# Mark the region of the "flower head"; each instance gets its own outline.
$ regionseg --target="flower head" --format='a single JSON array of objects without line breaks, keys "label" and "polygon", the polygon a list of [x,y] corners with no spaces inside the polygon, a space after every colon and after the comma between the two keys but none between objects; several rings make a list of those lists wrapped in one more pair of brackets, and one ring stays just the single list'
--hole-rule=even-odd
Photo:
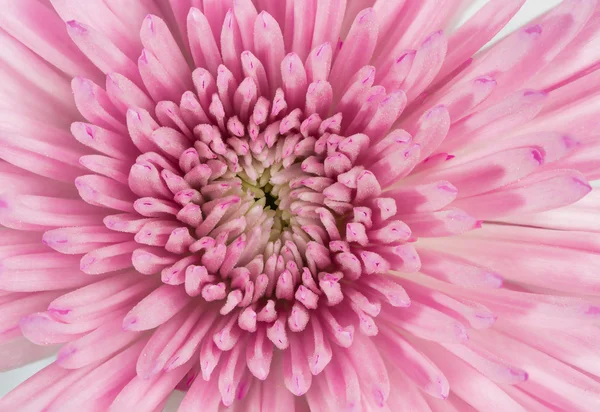
[{"label": "flower head", "polygon": [[454,33],[449,25],[462,1],[212,0],[186,2],[50,0],[51,6],[33,1],[13,0],[0,18],[7,58],[0,141],[0,223],[7,228],[0,233],[0,336],[4,367],[13,367],[48,353],[24,344],[24,338],[43,348],[59,346],[56,361],[0,401],[2,410],[160,410],[174,389],[186,391],[180,411],[234,409],[256,411],[597,410],[600,406],[599,362],[594,347],[600,342],[597,225],[591,217],[599,202],[587,180],[596,178],[598,56],[586,54],[599,31],[596,0],[569,0],[487,50],[477,53],[515,14],[525,1],[492,0]]}]

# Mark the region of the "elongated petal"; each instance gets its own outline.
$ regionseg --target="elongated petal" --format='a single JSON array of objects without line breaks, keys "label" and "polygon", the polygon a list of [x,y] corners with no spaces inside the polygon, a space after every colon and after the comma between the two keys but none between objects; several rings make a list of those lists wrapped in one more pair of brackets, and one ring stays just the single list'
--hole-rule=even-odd
[{"label": "elongated petal", "polygon": [[123,321],[123,329],[135,331],[151,329],[163,323],[182,309],[189,301],[184,289],[168,285],[163,285],[145,298],[129,312]]}]

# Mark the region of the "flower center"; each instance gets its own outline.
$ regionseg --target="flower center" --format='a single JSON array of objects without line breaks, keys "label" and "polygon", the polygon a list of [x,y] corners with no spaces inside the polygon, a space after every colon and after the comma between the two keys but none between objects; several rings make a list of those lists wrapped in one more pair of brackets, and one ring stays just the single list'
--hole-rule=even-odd
[{"label": "flower center", "polygon": [[[135,241],[154,247],[134,252],[134,264],[142,274],[155,271],[159,261],[170,263],[161,270],[162,282],[173,285],[184,285],[189,296],[201,295],[206,301],[225,300],[222,315],[250,307],[252,321],[243,327],[254,330],[256,320],[275,321],[279,308],[291,312],[299,285],[309,282],[313,289],[305,287],[304,294],[315,306],[321,280],[327,283],[335,296],[340,294],[341,274],[326,272],[332,267],[328,249],[313,240],[322,236],[321,217],[323,213],[335,232],[344,206],[332,203],[332,211],[319,206],[328,207],[323,190],[334,183],[333,175],[346,167],[334,157],[328,158],[328,142],[339,140],[340,115],[323,120],[317,114],[307,115],[299,109],[285,110],[287,103],[280,89],[270,102],[257,100],[254,112],[238,111],[229,104],[227,112],[214,94],[210,118],[200,122],[188,132],[171,127],[155,127],[149,138],[159,150],[144,153],[131,168],[129,182],[133,190],[139,187],[138,195],[149,195],[147,182],[152,181],[162,196],[143,196],[135,202],[136,211],[151,221],[141,227]],[[181,101],[191,101],[196,98],[186,91]],[[130,119],[143,121],[144,114],[134,113]],[[297,310],[305,312],[306,303]],[[167,215],[175,215],[176,223]],[[155,249],[162,246],[165,252]]]},{"label": "flower center", "polygon": [[265,198],[265,206],[270,209],[274,211],[278,211],[278,204],[279,202],[277,196],[272,193],[273,188],[271,185],[267,184],[263,189],[263,193],[264,193],[263,197]]},{"label": "flower center", "polygon": [[271,240],[275,240],[280,234],[283,229],[289,226],[291,216],[290,211],[280,207],[281,201],[278,196],[281,192],[281,187],[270,184],[271,168],[267,168],[263,173],[256,181],[250,181],[246,175],[238,175],[242,180],[242,190],[253,196],[256,202],[262,205],[266,213],[274,212],[274,230],[270,238]]}]

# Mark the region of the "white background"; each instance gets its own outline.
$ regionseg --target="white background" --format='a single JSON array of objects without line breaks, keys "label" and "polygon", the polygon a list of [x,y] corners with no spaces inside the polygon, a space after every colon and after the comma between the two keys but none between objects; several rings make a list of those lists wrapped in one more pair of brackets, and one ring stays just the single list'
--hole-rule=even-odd
[{"label": "white background", "polygon": [[[519,12],[513,19],[499,34],[496,39],[500,38],[526,23],[528,21],[541,14],[560,2],[560,0],[528,0]],[[50,359],[46,359],[6,373],[0,373],[0,397],[7,393],[30,376],[53,361]],[[474,0],[473,5],[466,12],[461,22],[466,19],[486,3],[488,0]],[[177,402],[177,398],[173,398],[166,410],[175,410]],[[420,1],[418,0],[408,0],[411,1]]]}]

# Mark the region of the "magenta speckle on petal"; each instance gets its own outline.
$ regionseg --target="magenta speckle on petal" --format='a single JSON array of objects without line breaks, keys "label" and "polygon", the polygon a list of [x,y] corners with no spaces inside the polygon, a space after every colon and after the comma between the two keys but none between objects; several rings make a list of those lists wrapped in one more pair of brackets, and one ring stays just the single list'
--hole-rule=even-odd
[{"label": "magenta speckle on petal", "polygon": [[585,313],[589,315],[600,315],[600,306],[590,306],[586,311]]},{"label": "magenta speckle on petal", "polygon": [[69,28],[75,31],[80,34],[85,34],[87,31],[87,29],[80,23],[74,20],[69,20],[71,21],[67,21],[66,23],[68,27]]},{"label": "magenta speckle on petal", "polygon": [[541,26],[536,24],[525,29],[525,33],[539,35],[542,33],[542,28]]}]

